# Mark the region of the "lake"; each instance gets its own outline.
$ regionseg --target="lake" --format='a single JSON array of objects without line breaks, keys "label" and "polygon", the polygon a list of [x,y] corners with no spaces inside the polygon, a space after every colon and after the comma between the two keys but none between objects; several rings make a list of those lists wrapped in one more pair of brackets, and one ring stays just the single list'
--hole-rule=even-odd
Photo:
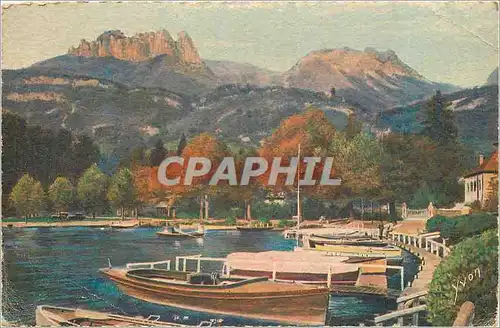
[{"label": "lake", "polygon": [[[99,268],[108,267],[108,258],[114,266],[121,266],[128,262],[158,261],[172,258],[179,255],[201,254],[205,256],[224,257],[231,252],[241,251],[292,250],[296,241],[284,239],[281,233],[270,231],[266,232],[208,231],[204,239],[192,239],[177,241],[156,236],[157,228],[138,228],[128,230],[73,227],[69,228],[3,228],[4,261],[3,270],[3,317],[10,322],[28,325],[34,324],[35,306],[43,304],[84,308],[134,316],[156,314],[161,316],[160,320],[173,321],[188,324],[195,324],[202,320],[222,318],[225,325],[267,325],[273,323],[268,322],[196,312],[152,304],[135,299],[124,294],[113,283],[98,272]],[[355,325],[373,319],[374,314],[384,312],[395,307],[394,301],[388,301],[383,297],[332,296],[330,299],[328,321],[329,325]],[[410,278],[417,268],[418,263],[414,256],[405,251],[404,262],[406,279]],[[399,276],[396,272],[389,280],[389,286],[396,289],[399,285]]]}]

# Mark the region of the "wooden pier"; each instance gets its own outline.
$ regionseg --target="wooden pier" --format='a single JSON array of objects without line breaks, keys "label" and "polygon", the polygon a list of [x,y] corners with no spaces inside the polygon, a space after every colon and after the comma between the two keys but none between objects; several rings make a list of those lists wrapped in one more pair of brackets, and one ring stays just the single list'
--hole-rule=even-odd
[{"label": "wooden pier", "polygon": [[409,281],[407,286],[396,301],[397,305],[397,310],[375,317],[375,324],[380,326],[387,321],[396,319],[399,326],[404,324],[404,317],[412,316],[412,325],[418,325],[419,318],[420,314],[426,311],[426,305],[423,304],[428,293],[428,287],[433,277],[434,271],[444,257],[446,257],[451,251],[444,242],[440,243],[434,240],[440,238],[439,232],[435,233],[413,234],[394,232],[390,234],[390,239],[386,241],[391,243],[413,254],[419,258],[421,262],[418,270],[413,280]]}]

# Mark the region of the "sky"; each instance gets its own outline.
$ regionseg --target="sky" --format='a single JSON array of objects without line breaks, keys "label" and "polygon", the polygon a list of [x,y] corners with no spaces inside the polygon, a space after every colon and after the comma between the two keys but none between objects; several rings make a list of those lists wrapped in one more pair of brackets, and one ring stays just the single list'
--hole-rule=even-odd
[{"label": "sky", "polygon": [[81,39],[93,40],[105,30],[119,29],[129,36],[139,32],[166,29],[174,36],[183,29],[191,36],[203,59],[228,60],[253,64],[260,67],[278,71],[288,70],[302,57],[311,51],[320,49],[349,47],[360,50],[371,47],[381,51],[393,49],[403,61],[430,80],[455,84],[461,86],[471,86],[484,84],[488,76],[498,65],[498,4],[491,2],[315,2],[277,2],[134,3],[72,3],[37,5],[13,5],[3,8],[2,21],[2,68],[17,68],[26,67],[36,62],[66,53],[69,47],[78,45]]}]

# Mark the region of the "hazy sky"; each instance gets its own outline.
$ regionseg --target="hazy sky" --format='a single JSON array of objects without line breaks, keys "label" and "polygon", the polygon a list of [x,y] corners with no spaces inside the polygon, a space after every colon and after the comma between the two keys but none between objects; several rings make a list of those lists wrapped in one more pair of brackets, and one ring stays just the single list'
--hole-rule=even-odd
[{"label": "hazy sky", "polygon": [[2,22],[3,48],[2,59],[4,68],[26,67],[35,62],[66,53],[70,46],[78,44],[81,39],[93,40],[105,30],[119,29],[128,35],[143,31],[166,29],[174,36],[181,30],[186,30],[193,39],[202,57],[206,59],[218,59],[245,62],[270,69],[281,71],[289,69],[303,56],[315,49],[348,47],[362,50],[367,47],[373,47],[379,50],[393,49],[402,60],[429,79],[463,86],[482,85],[487,77],[498,64],[498,10],[496,4],[491,2],[403,3],[345,3],[340,2],[306,3],[99,3],[30,5],[15,5],[3,10]]}]

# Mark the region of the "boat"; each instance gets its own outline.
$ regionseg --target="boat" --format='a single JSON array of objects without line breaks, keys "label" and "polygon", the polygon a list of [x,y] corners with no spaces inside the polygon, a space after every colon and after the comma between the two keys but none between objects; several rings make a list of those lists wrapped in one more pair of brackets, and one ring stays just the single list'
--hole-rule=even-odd
[{"label": "boat", "polygon": [[302,284],[271,281],[266,277],[250,277],[201,273],[156,269],[139,269],[117,268],[112,267],[99,270],[117,284],[118,288],[128,295],[144,301],[191,310],[218,314],[239,316],[245,318],[267,320],[282,324],[324,325],[328,303],[329,291],[328,287]]},{"label": "boat", "polygon": [[388,245],[388,243],[384,241],[374,239],[367,237],[357,238],[333,237],[332,236],[326,237],[322,236],[321,238],[316,235],[312,235],[308,238],[309,246],[313,248],[317,245],[344,245],[361,246],[380,247],[384,247]]},{"label": "boat", "polygon": [[202,226],[199,227],[197,231],[187,232],[180,230],[182,229],[167,226],[166,228],[161,231],[156,232],[157,235],[162,237],[166,237],[187,238],[203,238],[205,234],[205,232]]},{"label": "boat", "polygon": [[258,227],[240,226],[236,226],[237,230],[242,231],[252,232],[255,231],[266,231],[273,230],[273,227],[271,226],[262,227]]},{"label": "boat", "polygon": [[311,248],[311,250],[316,250],[326,252],[331,255],[336,256],[345,256],[368,257],[380,257],[389,259],[394,260],[398,260],[402,259],[402,251],[400,248],[390,245],[382,247],[370,246],[342,245],[343,244],[333,245],[321,245],[317,244],[314,248]]},{"label": "boat", "polygon": [[341,284],[342,285],[355,285],[359,275],[360,269],[364,265],[379,265],[378,272],[385,273],[386,260],[379,258],[352,258],[345,256],[328,256],[319,252],[297,251],[292,252],[286,251],[246,252],[237,252],[229,254],[226,258],[226,265],[230,270],[231,274],[241,275],[255,277],[261,277],[274,278],[281,281],[288,281],[312,284],[328,285],[328,275],[330,275],[330,281],[331,285]]},{"label": "boat", "polygon": [[[59,307],[46,305],[41,305],[36,307],[36,326],[105,326],[109,327],[116,326],[162,326],[181,327],[186,325],[176,323],[159,321],[160,316],[156,315],[152,315],[147,318],[126,316],[114,314],[74,308]],[[203,321],[197,326],[212,326],[214,321]]]},{"label": "boat", "polygon": [[112,222],[109,224],[109,227],[114,228],[125,229],[134,228],[138,226],[140,221],[134,220],[130,221],[126,221]]}]

